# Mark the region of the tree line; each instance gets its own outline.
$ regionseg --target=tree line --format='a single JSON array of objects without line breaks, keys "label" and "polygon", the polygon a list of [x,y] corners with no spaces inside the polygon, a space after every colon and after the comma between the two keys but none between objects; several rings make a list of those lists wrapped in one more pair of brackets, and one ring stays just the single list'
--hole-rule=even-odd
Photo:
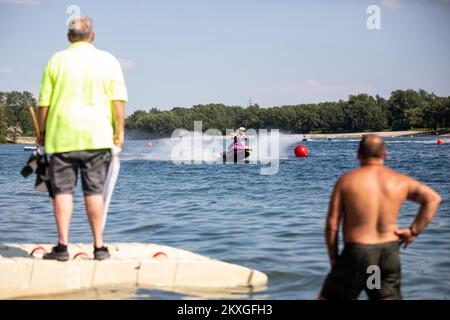
[{"label": "tree line", "polygon": [[214,104],[196,105],[191,108],[174,108],[168,111],[162,111],[152,107],[149,111],[140,110],[136,111],[126,119],[126,128],[147,133],[150,137],[170,136],[174,129],[181,128],[192,130],[194,121],[202,121],[204,130],[212,128],[222,130],[237,128],[242,126],[254,129],[276,129],[289,133],[309,133],[313,132],[334,133],[392,130],[403,130],[423,128],[434,130],[441,128],[450,128],[450,97],[441,97],[423,90],[416,90],[394,90],[388,99],[383,98],[378,95],[374,97],[366,94],[350,95],[347,101],[328,102],[313,104],[305,104],[278,106],[269,108],[261,108],[257,103],[244,108],[239,106],[227,106],[223,104]]},{"label": "tree line", "polygon": [[28,109],[31,106],[36,106],[36,101],[31,93],[26,91],[22,92],[15,91],[9,92],[0,92],[0,143],[16,143],[17,139],[22,136],[35,136],[35,133],[30,113]]},{"label": "tree line", "polygon": [[[163,137],[170,136],[175,129],[182,128],[192,130],[194,121],[202,121],[204,130],[212,128],[222,130],[242,127],[257,129],[277,129],[289,133],[308,133],[312,132],[333,133],[391,130],[404,130],[422,128],[436,130],[440,128],[450,128],[450,97],[441,97],[423,90],[394,90],[388,99],[378,96],[374,97],[366,94],[350,95],[347,101],[328,102],[313,104],[305,104],[278,106],[267,108],[261,108],[257,103],[246,107],[236,106],[227,106],[223,104],[214,104],[196,105],[190,108],[177,107],[167,111],[162,111],[153,107],[149,111],[139,110],[126,118],[127,137],[133,138],[133,133],[139,132],[147,137]],[[14,143],[19,136],[35,136],[31,117],[28,110],[28,106],[36,106],[36,101],[32,94],[26,91],[22,92],[14,91],[10,92],[0,92],[0,143],[10,142]]]}]

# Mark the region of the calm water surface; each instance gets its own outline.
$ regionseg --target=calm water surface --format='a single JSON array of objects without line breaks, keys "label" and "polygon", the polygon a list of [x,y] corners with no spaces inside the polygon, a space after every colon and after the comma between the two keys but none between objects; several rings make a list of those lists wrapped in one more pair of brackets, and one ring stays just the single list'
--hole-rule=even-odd
[{"label": "calm water surface", "polygon": [[[120,175],[111,205],[105,235],[106,242],[153,242],[178,247],[214,258],[261,270],[269,276],[269,285],[265,291],[236,296],[253,299],[316,299],[328,269],[327,254],[323,237],[325,219],[330,192],[338,176],[357,166],[355,155],[358,142],[354,140],[316,141],[302,142],[309,148],[310,156],[304,160],[292,157],[293,143],[284,151],[278,174],[266,177],[260,174],[261,165],[197,164],[176,165],[169,161],[150,161],[148,155],[152,152],[145,141],[128,141],[124,151]],[[402,287],[404,299],[450,299],[450,143],[439,146],[431,138],[397,138],[387,139],[389,155],[388,166],[428,183],[442,195],[443,202],[435,219],[413,245],[401,252],[402,270]],[[0,145],[0,243],[8,242],[55,243],[56,233],[51,207],[46,196],[33,191],[34,178],[24,179],[19,172],[30,155],[19,145]],[[91,242],[91,234],[84,211],[80,188],[78,188],[71,230],[71,242]],[[154,290],[139,289],[130,291],[129,298],[148,299],[185,298],[190,296]],[[408,226],[417,212],[418,205],[407,203],[401,210],[400,225]],[[113,291],[107,298],[115,297]]]}]

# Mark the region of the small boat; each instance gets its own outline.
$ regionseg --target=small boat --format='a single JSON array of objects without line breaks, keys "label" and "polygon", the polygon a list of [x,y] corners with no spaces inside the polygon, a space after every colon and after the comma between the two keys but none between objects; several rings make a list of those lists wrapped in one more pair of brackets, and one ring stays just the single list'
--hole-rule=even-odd
[{"label": "small boat", "polygon": [[0,299],[5,299],[29,297],[40,297],[58,294],[65,294],[100,288],[137,287],[149,287],[167,291],[182,292],[209,290],[229,290],[246,289],[252,292],[262,290],[266,288],[268,277],[262,272],[242,266],[213,259],[187,251],[163,245],[139,243],[112,243],[107,245],[111,254],[111,259],[99,261],[93,259],[92,244],[69,244],[70,261],[63,262],[42,259],[42,255],[51,250],[52,244],[0,244]]},{"label": "small boat", "polygon": [[24,151],[35,151],[36,149],[36,147],[34,146],[24,146]]}]

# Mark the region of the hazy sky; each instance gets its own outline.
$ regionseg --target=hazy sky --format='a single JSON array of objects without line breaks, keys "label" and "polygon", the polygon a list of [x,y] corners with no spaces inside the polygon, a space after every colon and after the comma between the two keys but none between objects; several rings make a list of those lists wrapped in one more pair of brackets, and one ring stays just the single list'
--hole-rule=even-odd
[{"label": "hazy sky", "polygon": [[[65,12],[70,5],[79,5],[82,14],[93,18],[97,35],[94,44],[98,48],[112,52],[122,63],[129,92],[127,115],[138,109],[184,107],[206,103],[223,103],[229,105],[247,105],[250,98],[262,106],[270,106],[347,99],[348,95],[362,92],[387,97],[394,89],[421,88],[446,96],[450,95],[450,0],[344,0],[340,1],[248,0],[198,0],[162,1],[122,0],[113,1],[0,0],[0,91],[27,90],[37,95],[42,71],[51,54],[67,47],[66,22],[70,15]],[[368,5],[379,5],[381,12],[381,30],[369,30],[366,25]]]}]

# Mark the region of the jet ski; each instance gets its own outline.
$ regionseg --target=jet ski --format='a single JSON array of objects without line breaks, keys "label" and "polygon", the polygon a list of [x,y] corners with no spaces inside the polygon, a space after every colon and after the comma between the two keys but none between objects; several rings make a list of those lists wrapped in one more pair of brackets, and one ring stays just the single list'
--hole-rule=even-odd
[{"label": "jet ski", "polygon": [[239,141],[237,141],[230,147],[228,151],[224,152],[223,152],[222,156],[224,162],[234,162],[234,163],[243,161],[251,155],[252,149],[248,147],[247,147]]}]

